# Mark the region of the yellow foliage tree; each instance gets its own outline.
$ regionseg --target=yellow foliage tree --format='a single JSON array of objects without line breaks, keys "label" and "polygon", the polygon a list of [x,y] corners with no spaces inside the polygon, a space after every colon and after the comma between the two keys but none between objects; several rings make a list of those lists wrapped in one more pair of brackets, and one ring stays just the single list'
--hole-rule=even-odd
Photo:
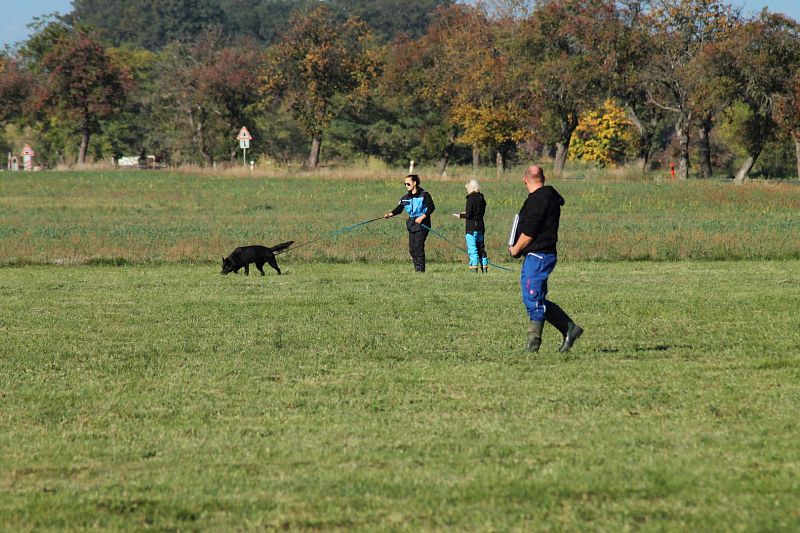
[{"label": "yellow foliage tree", "polygon": [[570,141],[569,156],[571,160],[590,162],[602,167],[615,166],[625,162],[626,156],[634,151],[637,144],[637,132],[622,108],[617,105],[614,101],[609,99],[605,101],[601,108],[583,113]]}]

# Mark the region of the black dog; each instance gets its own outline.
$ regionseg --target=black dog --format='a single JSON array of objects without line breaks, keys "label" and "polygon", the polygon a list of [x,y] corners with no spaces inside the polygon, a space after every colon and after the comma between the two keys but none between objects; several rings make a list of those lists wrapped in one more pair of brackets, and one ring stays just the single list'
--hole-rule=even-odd
[{"label": "black dog", "polygon": [[254,262],[263,277],[265,273],[262,266],[267,262],[280,276],[281,272],[278,266],[274,254],[280,252],[292,245],[294,241],[287,241],[271,248],[259,245],[254,245],[235,248],[227,258],[223,258],[221,274],[227,274],[231,272],[237,273],[243,266],[245,275],[249,275],[249,264]]}]

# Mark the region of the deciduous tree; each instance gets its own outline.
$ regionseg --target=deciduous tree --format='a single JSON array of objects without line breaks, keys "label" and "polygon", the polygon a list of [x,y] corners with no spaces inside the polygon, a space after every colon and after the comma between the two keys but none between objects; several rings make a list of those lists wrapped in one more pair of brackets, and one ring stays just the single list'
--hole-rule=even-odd
[{"label": "deciduous tree", "polygon": [[621,29],[619,15],[614,2],[606,0],[552,0],[539,5],[526,25],[522,50],[529,82],[534,96],[533,104],[539,111],[537,137],[545,145],[556,145],[554,172],[556,176],[562,175],[573,132],[578,124],[581,112],[596,106],[606,98],[610,91],[617,62],[615,40]]},{"label": "deciduous tree", "polygon": [[130,79],[127,73],[115,63],[100,43],[89,33],[83,30],[73,30],[58,38],[44,56],[42,62],[44,82],[38,94],[38,106],[50,113],[56,114],[72,122],[81,138],[77,162],[84,165],[91,135],[100,131],[100,121],[111,116],[121,108],[130,85]]},{"label": "deciduous tree", "polygon": [[730,37],[726,50],[732,57],[730,75],[738,85],[738,97],[747,105],[750,113],[742,132],[743,140],[749,155],[737,172],[734,181],[740,184],[746,179],[761,154],[766,142],[776,134],[778,114],[777,104],[794,91],[794,80],[800,66],[800,24],[781,15],[764,10],[757,18],[737,27]]},{"label": "deciduous tree", "polygon": [[23,114],[23,107],[30,95],[34,82],[32,74],[22,67],[16,59],[0,55],[0,125]]},{"label": "deciduous tree", "polygon": [[328,8],[322,6],[308,13],[295,15],[288,30],[277,44],[268,51],[267,66],[263,79],[263,93],[267,99],[277,98],[288,104],[296,121],[311,138],[312,143],[307,166],[312,169],[318,166],[323,131],[328,127],[334,114],[332,103],[335,95],[365,94],[377,74],[377,57],[372,46],[372,33],[364,21],[354,17],[343,21],[336,19]]},{"label": "deciduous tree", "polygon": [[654,36],[655,53],[642,74],[646,84],[649,103],[669,113],[674,117],[675,131],[679,146],[678,176],[682,179],[688,178],[690,141],[690,128],[697,115],[697,109],[692,105],[701,102],[700,96],[707,81],[702,61],[699,59],[705,48],[714,43],[724,41],[736,21],[735,12],[721,0],[654,0],[648,20]]},{"label": "deciduous tree", "polygon": [[798,71],[793,78],[790,91],[779,99],[777,103],[777,112],[776,117],[780,126],[794,140],[797,165],[797,176],[800,180],[800,71]]}]

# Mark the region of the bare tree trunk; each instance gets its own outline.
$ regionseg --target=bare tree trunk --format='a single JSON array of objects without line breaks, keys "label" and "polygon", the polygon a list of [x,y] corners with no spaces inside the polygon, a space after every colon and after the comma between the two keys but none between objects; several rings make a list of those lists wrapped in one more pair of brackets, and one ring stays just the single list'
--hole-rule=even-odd
[{"label": "bare tree trunk", "polygon": [[796,133],[794,138],[795,140],[796,153],[797,167],[797,176],[799,180],[800,178],[800,133]]},{"label": "bare tree trunk", "polygon": [[700,128],[701,134],[699,144],[700,173],[703,178],[709,178],[712,176],[713,172],[711,160],[710,135],[712,124],[710,120],[703,120]]},{"label": "bare tree trunk", "polygon": [[190,124],[194,127],[195,135],[195,141],[199,147],[205,166],[209,167],[213,166],[213,156],[208,148],[205,133],[205,110],[198,106],[197,115],[195,115],[195,111],[193,108],[189,114],[189,118]]},{"label": "bare tree trunk", "polygon": [[556,152],[554,162],[554,176],[560,178],[563,174],[572,135],[578,124],[578,117],[577,113],[570,113],[562,120],[562,137],[556,144]]},{"label": "bare tree trunk", "polygon": [[321,147],[321,134],[315,134],[312,139],[312,144],[310,153],[307,165],[308,168],[313,170],[317,168],[319,160],[319,156]]},{"label": "bare tree trunk", "polygon": [[481,163],[481,158],[480,147],[474,143],[472,146],[472,161],[473,171],[477,170]]},{"label": "bare tree trunk", "polygon": [[206,144],[205,138],[201,147],[201,152],[203,156],[204,160],[204,165],[209,168],[213,167],[214,164],[213,155]]},{"label": "bare tree trunk", "polygon": [[688,179],[689,163],[689,146],[690,142],[689,135],[689,128],[690,120],[685,117],[680,117],[675,127],[676,134],[679,144],[679,151],[678,178],[683,180]]},{"label": "bare tree trunk", "polygon": [[451,128],[448,136],[448,140],[445,147],[442,152],[439,166],[438,173],[441,176],[445,175],[447,167],[453,151],[455,143],[456,133],[455,129]]},{"label": "bare tree trunk", "polygon": [[637,130],[640,140],[639,152],[636,164],[636,166],[642,173],[646,172],[650,149],[650,140],[644,125],[641,121],[631,105],[625,105],[626,114],[629,120]]},{"label": "bare tree trunk", "polygon": [[498,148],[496,152],[496,173],[497,177],[501,177],[505,169],[505,157],[501,148]]},{"label": "bare tree trunk", "polygon": [[88,128],[84,128],[82,132],[80,148],[79,149],[78,159],[77,163],[80,165],[84,165],[86,162],[86,158],[90,137],[90,133]]},{"label": "bare tree trunk", "polygon": [[750,154],[738,171],[733,182],[737,184],[742,184],[748,178],[751,171],[760,154],[760,152],[754,154]]},{"label": "bare tree trunk", "polygon": [[556,152],[554,162],[554,177],[562,177],[565,165],[566,159],[569,146],[569,143],[559,142],[556,145]]}]

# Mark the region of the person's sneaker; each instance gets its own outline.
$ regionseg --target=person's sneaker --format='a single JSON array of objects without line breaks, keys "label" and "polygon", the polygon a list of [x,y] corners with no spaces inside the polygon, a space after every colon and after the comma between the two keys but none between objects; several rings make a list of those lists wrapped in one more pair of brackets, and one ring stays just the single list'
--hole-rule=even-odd
[{"label": "person's sneaker", "polygon": [[584,332],[583,328],[578,325],[574,323],[570,322],[568,326],[568,330],[565,336],[562,344],[559,349],[559,352],[563,353],[569,351],[573,345]]}]

